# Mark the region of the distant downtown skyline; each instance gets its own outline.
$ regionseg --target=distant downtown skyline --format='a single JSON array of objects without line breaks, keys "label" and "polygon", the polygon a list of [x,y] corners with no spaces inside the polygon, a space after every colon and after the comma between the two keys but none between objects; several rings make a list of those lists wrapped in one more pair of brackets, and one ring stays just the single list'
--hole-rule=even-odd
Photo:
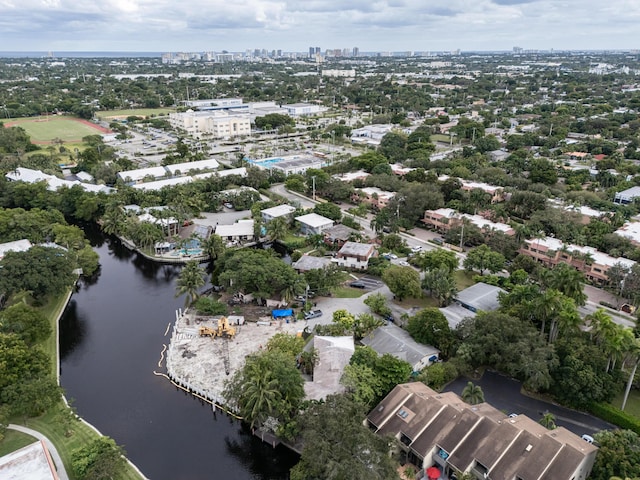
[{"label": "distant downtown skyline", "polygon": [[640,36],[637,31],[640,20],[640,2],[633,0],[565,0],[561,2],[550,0],[434,0],[427,1],[404,0],[238,0],[234,2],[215,0],[159,0],[152,2],[137,0],[114,0],[106,2],[83,0],[24,0],[20,2],[0,2],[0,43],[9,51],[104,51],[115,52],[228,51],[241,52],[258,48],[304,53],[310,45],[320,45],[324,49],[339,49],[359,47],[362,52],[381,51],[505,51],[517,46],[527,49],[548,50],[599,50],[640,48]]}]

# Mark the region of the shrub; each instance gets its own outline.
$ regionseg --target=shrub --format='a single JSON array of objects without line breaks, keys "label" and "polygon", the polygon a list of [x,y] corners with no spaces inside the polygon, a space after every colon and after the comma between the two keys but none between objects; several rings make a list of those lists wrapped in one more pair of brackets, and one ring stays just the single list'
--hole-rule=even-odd
[{"label": "shrub", "polygon": [[207,315],[226,315],[228,311],[227,305],[215,299],[208,297],[200,297],[192,305],[196,310],[198,314]]},{"label": "shrub", "polygon": [[599,418],[615,425],[623,429],[631,430],[640,435],[640,420],[629,414],[607,403],[593,403],[589,405],[589,411]]}]

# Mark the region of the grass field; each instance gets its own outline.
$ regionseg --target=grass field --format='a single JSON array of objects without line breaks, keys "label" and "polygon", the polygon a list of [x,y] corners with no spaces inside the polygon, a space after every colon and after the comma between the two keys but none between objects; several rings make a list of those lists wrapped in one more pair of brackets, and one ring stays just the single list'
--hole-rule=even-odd
[{"label": "grass field", "polygon": [[454,276],[458,290],[460,291],[471,286],[475,284],[473,277],[477,273],[472,272],[468,272],[465,270],[457,270],[454,272]]},{"label": "grass field", "polygon": [[23,128],[31,138],[34,143],[46,143],[50,142],[54,139],[58,138],[65,142],[79,141],[84,137],[90,135],[101,134],[100,130],[87,125],[73,118],[67,117],[48,117],[48,121],[45,117],[32,117],[28,118],[11,119],[6,122],[5,126],[19,126]]},{"label": "grass field", "polygon": [[102,111],[96,112],[96,116],[102,120],[106,120],[130,116],[135,116],[148,117],[153,115],[157,116],[166,115],[169,113],[176,112],[175,108],[159,108],[157,109],[126,109],[120,110]]},{"label": "grass field", "polygon": [[29,435],[17,431],[11,430],[7,430],[5,433],[5,437],[1,443],[0,441],[0,457],[17,450],[23,447],[31,444],[37,441],[37,439]]},{"label": "grass field", "polygon": [[363,294],[367,293],[366,290],[348,287],[339,286],[332,289],[332,293],[335,298],[360,298]]},{"label": "grass field", "polygon": [[[632,389],[629,395],[626,406],[624,411],[629,414],[635,417],[640,419],[640,391]],[[614,398],[611,403],[614,407],[619,408],[621,407],[624,396],[624,392],[619,392]]]}]

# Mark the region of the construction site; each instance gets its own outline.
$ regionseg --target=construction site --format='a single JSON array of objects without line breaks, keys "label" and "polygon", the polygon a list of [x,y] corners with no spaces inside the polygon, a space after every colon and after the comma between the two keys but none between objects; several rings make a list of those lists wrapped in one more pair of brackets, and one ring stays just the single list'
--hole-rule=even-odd
[{"label": "construction site", "polygon": [[295,322],[291,319],[284,318],[275,320],[271,317],[261,317],[256,321],[246,322],[244,316],[202,316],[188,310],[183,312],[179,309],[176,313],[176,320],[171,331],[171,336],[169,344],[163,353],[168,377],[178,386],[207,401],[223,407],[226,403],[222,395],[225,381],[244,365],[247,356],[264,348],[271,337],[278,333],[300,334],[306,322]]}]

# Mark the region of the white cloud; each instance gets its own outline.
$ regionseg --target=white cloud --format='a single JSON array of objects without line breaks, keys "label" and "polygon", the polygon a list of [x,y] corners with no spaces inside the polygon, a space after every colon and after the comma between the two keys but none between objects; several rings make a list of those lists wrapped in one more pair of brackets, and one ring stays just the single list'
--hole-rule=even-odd
[{"label": "white cloud", "polygon": [[636,30],[640,16],[640,3],[636,0],[618,0],[611,2],[596,0],[432,0],[428,1],[404,0],[192,0],[185,2],[174,0],[29,0],[0,0],[0,40],[3,50],[49,50],[54,49],[91,50],[168,51],[242,50],[249,48],[261,48],[303,51],[310,45],[320,45],[323,49],[359,46],[361,50],[452,50],[510,49],[514,45],[530,48],[580,49],[640,48]]}]

